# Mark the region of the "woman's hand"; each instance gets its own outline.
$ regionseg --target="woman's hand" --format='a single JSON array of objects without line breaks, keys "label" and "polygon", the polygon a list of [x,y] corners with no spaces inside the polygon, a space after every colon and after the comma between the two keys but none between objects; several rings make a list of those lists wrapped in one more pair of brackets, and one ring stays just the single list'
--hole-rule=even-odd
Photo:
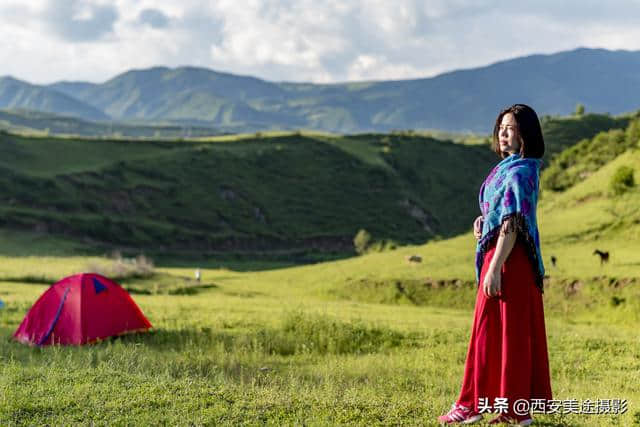
[{"label": "woman's hand", "polygon": [[482,234],[483,216],[481,215],[476,218],[473,223],[473,231],[474,237],[478,240],[481,238]]},{"label": "woman's hand", "polygon": [[501,269],[496,269],[492,264],[486,272],[482,286],[484,295],[488,298],[495,296],[500,296],[501,292]]}]

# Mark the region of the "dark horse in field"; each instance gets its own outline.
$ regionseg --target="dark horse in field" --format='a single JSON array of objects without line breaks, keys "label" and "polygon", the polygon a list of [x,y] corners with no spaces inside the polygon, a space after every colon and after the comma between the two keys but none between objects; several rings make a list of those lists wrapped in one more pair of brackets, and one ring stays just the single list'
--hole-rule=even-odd
[{"label": "dark horse in field", "polygon": [[593,254],[593,255],[597,255],[600,257],[601,265],[608,262],[609,260],[609,252],[604,252],[597,249],[596,248]]}]

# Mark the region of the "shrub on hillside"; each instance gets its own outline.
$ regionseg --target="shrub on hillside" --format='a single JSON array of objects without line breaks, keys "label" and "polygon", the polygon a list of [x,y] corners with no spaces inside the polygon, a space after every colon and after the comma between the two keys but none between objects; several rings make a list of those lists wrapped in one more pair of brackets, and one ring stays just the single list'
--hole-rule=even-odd
[{"label": "shrub on hillside", "polygon": [[610,187],[614,195],[619,195],[624,193],[635,186],[634,173],[633,167],[625,166],[620,166],[615,172],[610,182]]},{"label": "shrub on hillside", "polygon": [[397,249],[398,243],[392,240],[380,240],[378,241],[374,241],[370,243],[366,251],[367,252],[384,252]]},{"label": "shrub on hillside", "polygon": [[558,191],[563,191],[586,178],[607,163],[628,149],[633,148],[635,143],[631,143],[634,133],[632,124],[626,130],[616,129],[598,133],[594,138],[582,140],[577,144],[565,150],[555,157],[542,176],[541,181],[542,188]]},{"label": "shrub on hillside", "polygon": [[636,148],[640,146],[640,117],[632,121],[627,128],[625,132],[625,138],[628,146]]},{"label": "shrub on hillside", "polygon": [[367,250],[371,242],[371,234],[364,229],[360,229],[355,236],[353,240],[355,251],[359,254],[364,254]]}]

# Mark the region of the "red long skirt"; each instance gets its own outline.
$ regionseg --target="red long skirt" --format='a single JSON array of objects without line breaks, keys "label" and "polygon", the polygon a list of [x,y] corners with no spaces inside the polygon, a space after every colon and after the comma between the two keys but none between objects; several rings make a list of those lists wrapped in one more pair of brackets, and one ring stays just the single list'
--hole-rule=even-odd
[{"label": "red long skirt", "polygon": [[[534,271],[524,245],[518,240],[502,267],[501,296],[486,298],[480,285],[478,288],[474,318],[461,392],[457,403],[478,410],[479,398],[486,398],[489,405],[493,406],[495,398],[507,398],[509,405],[508,414],[514,416],[512,404],[518,399],[552,399],[542,295],[535,283]],[[495,251],[495,243],[485,255],[480,281],[481,284]]]}]

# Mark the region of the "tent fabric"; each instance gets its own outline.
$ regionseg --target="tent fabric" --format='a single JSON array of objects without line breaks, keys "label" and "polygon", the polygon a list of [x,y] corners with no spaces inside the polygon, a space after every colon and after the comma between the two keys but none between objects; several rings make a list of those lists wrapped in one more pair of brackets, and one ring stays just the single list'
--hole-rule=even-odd
[{"label": "tent fabric", "polygon": [[54,328],[56,326],[61,313],[68,294],[71,287],[67,287],[58,306],[56,313],[47,331],[43,337],[36,343],[39,345],[43,345],[50,338]]},{"label": "tent fabric", "polygon": [[72,345],[86,344],[129,332],[145,331],[153,327],[130,296],[120,285],[103,276],[86,273],[67,277],[50,286],[31,308],[14,334],[14,338],[23,343],[42,346],[55,344]]}]

